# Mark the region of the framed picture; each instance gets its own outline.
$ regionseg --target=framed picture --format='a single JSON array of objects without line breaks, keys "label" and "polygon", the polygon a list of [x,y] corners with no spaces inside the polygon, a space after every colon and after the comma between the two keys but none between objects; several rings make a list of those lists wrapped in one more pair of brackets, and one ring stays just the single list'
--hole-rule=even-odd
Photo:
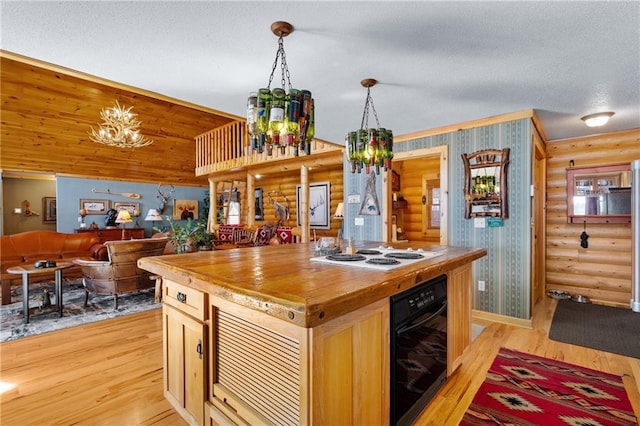
[{"label": "framed picture", "polygon": [[[128,210],[131,216],[131,217],[135,217],[139,216],[140,212],[140,203],[134,202],[114,202],[114,206],[113,207],[118,213],[122,210]],[[137,211],[137,216],[136,214]]]},{"label": "framed picture", "polygon": [[264,220],[264,216],[263,195],[263,189],[261,188],[257,188],[254,190],[255,194],[255,220]]},{"label": "framed picture", "polygon": [[[308,210],[309,224],[311,229],[330,229],[330,182],[320,182],[318,183],[311,183],[309,186],[309,212]],[[297,225],[301,227],[301,210],[300,206],[302,185],[297,185],[296,189]]]},{"label": "framed picture", "polygon": [[182,220],[191,219],[198,220],[198,200],[174,200],[173,219],[176,220]]},{"label": "framed picture", "polygon": [[84,209],[88,215],[102,215],[106,214],[107,210],[109,210],[109,200],[103,199],[80,199],[80,203],[79,210]]},{"label": "framed picture", "polygon": [[48,224],[55,224],[57,219],[57,206],[55,197],[43,197],[43,207],[42,209],[44,213],[43,216],[43,223]]}]

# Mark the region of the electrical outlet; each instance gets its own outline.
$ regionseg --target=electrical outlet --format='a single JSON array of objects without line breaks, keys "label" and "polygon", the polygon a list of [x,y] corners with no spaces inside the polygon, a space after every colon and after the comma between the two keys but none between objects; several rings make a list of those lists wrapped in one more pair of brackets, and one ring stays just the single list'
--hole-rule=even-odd
[{"label": "electrical outlet", "polygon": [[485,281],[479,280],[478,283],[478,290],[481,291],[485,291]]},{"label": "electrical outlet", "polygon": [[364,218],[358,217],[356,217],[354,222],[356,226],[364,226]]}]

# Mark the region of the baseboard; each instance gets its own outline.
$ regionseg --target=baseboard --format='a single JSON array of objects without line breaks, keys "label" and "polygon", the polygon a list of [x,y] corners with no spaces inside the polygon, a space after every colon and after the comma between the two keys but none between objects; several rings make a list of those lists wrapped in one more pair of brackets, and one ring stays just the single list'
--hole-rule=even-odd
[{"label": "baseboard", "polygon": [[472,310],[472,320],[480,320],[493,322],[516,326],[531,329],[533,328],[532,323],[532,319],[523,319],[482,311]]}]

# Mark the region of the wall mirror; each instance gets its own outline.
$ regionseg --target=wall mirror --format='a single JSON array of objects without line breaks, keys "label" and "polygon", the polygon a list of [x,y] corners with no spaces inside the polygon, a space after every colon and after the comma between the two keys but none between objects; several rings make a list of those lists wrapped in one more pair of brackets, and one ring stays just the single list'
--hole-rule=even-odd
[{"label": "wall mirror", "polygon": [[464,165],[465,175],[464,186],[465,208],[465,218],[478,217],[495,217],[508,218],[508,202],[507,169],[509,161],[509,147],[499,150],[489,149],[461,155]]},{"label": "wall mirror", "polygon": [[583,167],[573,167],[567,169],[567,223],[631,223],[631,174],[630,163]]}]

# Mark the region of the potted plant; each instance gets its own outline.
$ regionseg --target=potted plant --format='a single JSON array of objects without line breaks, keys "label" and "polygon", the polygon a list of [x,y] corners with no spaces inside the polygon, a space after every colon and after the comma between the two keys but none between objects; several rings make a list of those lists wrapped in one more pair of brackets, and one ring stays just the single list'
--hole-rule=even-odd
[{"label": "potted plant", "polygon": [[206,226],[206,223],[202,223],[203,226],[198,226],[191,236],[191,240],[194,246],[201,250],[211,250],[213,246],[213,241],[217,239],[217,237],[215,233],[208,230]]},{"label": "potted plant", "polygon": [[206,223],[193,220],[194,219],[187,219],[184,225],[174,221],[168,216],[166,218],[170,225],[171,231],[167,233],[170,238],[170,242],[176,254],[186,253],[193,251],[193,247],[196,246],[194,236],[202,230],[206,230]]}]

